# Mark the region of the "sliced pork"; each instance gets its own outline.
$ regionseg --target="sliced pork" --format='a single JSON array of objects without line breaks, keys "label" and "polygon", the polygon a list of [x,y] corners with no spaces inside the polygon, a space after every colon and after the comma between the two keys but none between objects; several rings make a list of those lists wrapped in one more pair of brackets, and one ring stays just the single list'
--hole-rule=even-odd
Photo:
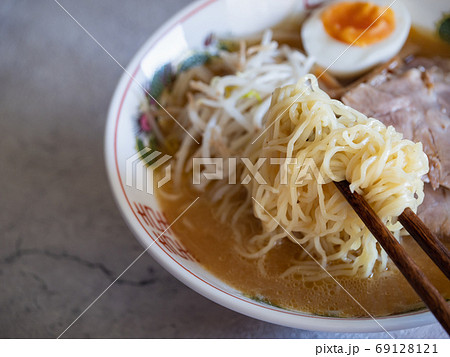
[{"label": "sliced pork", "polygon": [[392,71],[385,71],[374,76],[367,81],[348,91],[342,98],[343,102],[369,116],[377,118],[387,125],[392,125],[399,131],[403,133],[405,138],[418,142],[422,142],[425,152],[429,158],[430,168],[428,179],[434,190],[441,186],[450,189],[450,65],[450,60],[437,59],[435,60],[418,58],[405,65],[397,67]]},{"label": "sliced pork", "polygon": [[378,119],[387,125],[392,125],[408,139],[417,142],[422,142],[424,151],[428,155],[430,170],[424,181],[430,183],[425,185],[425,200],[419,210],[419,215],[432,230],[441,238],[450,237],[450,222],[448,218],[450,211],[450,60],[438,58],[434,59],[422,58],[415,58],[394,67],[390,67],[367,78],[367,80],[349,89],[341,98],[344,103],[367,115]]}]

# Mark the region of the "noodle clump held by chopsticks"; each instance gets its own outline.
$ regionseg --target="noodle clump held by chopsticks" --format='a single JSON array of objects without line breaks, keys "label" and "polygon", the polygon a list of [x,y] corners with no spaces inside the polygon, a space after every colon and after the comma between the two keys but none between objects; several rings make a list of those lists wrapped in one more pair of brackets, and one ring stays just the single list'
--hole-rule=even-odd
[{"label": "noodle clump held by chopsticks", "polygon": [[[388,256],[331,181],[349,180],[351,190],[362,194],[384,223],[398,240],[404,232],[396,219],[407,206],[416,212],[424,197],[422,176],[428,172],[428,160],[422,149],[422,144],[403,139],[402,134],[374,119],[370,118],[330,97],[318,87],[317,79],[312,75],[306,75],[297,84],[283,87],[275,90],[265,124],[267,131],[254,145],[251,159],[254,163],[260,158],[274,158],[291,160],[285,166],[266,163],[258,170],[267,183],[260,184],[254,179],[247,187],[249,195],[247,203],[252,202],[254,215],[262,221],[263,232],[251,238],[244,254],[249,257],[262,259],[281,240],[288,239],[302,246],[311,256],[303,251],[284,273],[284,276],[294,274],[312,280],[323,278],[325,273],[311,257],[315,258],[331,275],[368,277],[376,270],[386,270]],[[248,174],[248,170],[244,170],[243,176]]]}]

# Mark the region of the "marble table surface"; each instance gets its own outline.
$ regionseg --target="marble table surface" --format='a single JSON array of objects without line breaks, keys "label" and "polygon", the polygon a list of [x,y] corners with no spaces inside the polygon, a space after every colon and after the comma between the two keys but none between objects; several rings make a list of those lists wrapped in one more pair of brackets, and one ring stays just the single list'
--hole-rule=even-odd
[{"label": "marble table surface", "polygon": [[[103,155],[103,133],[109,101],[122,71],[80,28],[53,0],[1,0],[0,5],[0,311],[0,338],[54,338],[60,335],[142,250],[122,219],[114,202],[105,171]],[[215,304],[186,287],[157,264],[150,255],[145,255],[78,320],[62,336],[69,338],[328,338],[385,338],[385,333],[364,334],[322,333],[285,328],[246,317]],[[121,64],[126,65],[145,40],[168,18],[191,1],[185,0],[97,0],[59,1]],[[413,329],[393,332],[394,337],[417,338],[446,338],[446,334],[438,324]]]}]

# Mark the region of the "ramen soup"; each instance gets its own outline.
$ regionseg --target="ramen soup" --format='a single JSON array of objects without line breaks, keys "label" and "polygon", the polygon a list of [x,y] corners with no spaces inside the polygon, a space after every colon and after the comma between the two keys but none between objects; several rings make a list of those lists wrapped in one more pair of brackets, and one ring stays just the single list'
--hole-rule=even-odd
[{"label": "ramen soup", "polygon": [[[367,312],[374,316],[382,316],[419,309],[424,306],[420,299],[415,293],[401,273],[389,262],[387,271],[374,274],[368,278],[349,277],[336,277],[337,282],[331,278],[324,278],[318,281],[307,281],[293,276],[281,278],[282,273],[290,267],[289,263],[302,251],[297,245],[288,240],[283,241],[267,255],[264,265],[266,271],[263,275],[258,268],[258,261],[247,259],[237,252],[232,227],[216,218],[214,213],[218,208],[218,204],[213,204],[203,195],[198,200],[172,228],[176,235],[195,258],[207,269],[226,283],[250,297],[279,307],[329,316],[350,317],[367,316]],[[431,281],[445,297],[450,298],[450,287],[445,277],[420,248],[412,238],[405,237],[401,243]],[[160,202],[169,222],[174,220],[182,211],[198,197],[197,192],[184,192],[182,198],[175,200],[167,200],[160,196]],[[256,217],[236,228],[241,230],[246,237],[252,237],[258,230],[259,223]],[[170,184],[163,189],[172,192],[173,186]],[[186,177],[186,188],[192,180]],[[365,311],[360,306],[364,307]]]},{"label": "ramen soup", "polygon": [[[450,283],[394,218],[407,206],[412,207],[439,238],[449,245],[448,209],[450,188],[446,171],[446,126],[435,128],[418,114],[438,106],[443,116],[434,120],[450,120],[442,108],[450,104],[424,96],[414,100],[417,126],[430,125],[435,140],[431,146],[422,132],[407,129],[414,124],[398,115],[393,119],[391,104],[383,97],[404,99],[421,93],[422,84],[427,91],[448,89],[450,46],[424,31],[412,28],[403,49],[414,53],[366,70],[365,74],[351,77],[330,74],[320,75],[320,67],[305,53],[297,35],[300,29],[290,25],[265,35],[253,45],[227,43],[228,49],[200,65],[178,74],[176,80],[162,95],[160,101],[200,143],[199,147],[185,132],[173,125],[164,113],[146,102],[144,109],[155,131],[159,149],[173,155],[172,180],[157,190],[157,197],[169,222],[173,222],[198,197],[197,201],[171,226],[177,237],[201,265],[223,281],[252,298],[279,307],[328,316],[351,317],[372,315],[383,316],[421,309],[423,303],[342,198],[329,187],[332,180],[348,179],[355,190],[362,193],[431,281],[446,298],[450,298]],[[254,166],[261,155],[280,158],[295,157],[312,158],[321,171],[310,170],[309,182],[300,187],[296,184],[278,185],[281,173],[261,164],[260,172],[265,173],[266,184],[259,184],[252,175],[245,181],[248,170],[240,158],[248,157]],[[201,180],[200,185],[193,184],[192,157],[225,158],[222,180]],[[371,102],[367,104],[367,93],[381,96],[377,106],[387,103],[382,111]],[[368,170],[364,163],[372,160],[378,172]],[[339,155],[330,155],[330,146],[343,152]],[[396,183],[396,175],[404,177],[408,184]],[[339,129],[351,138],[341,141]],[[324,229],[314,236],[322,223]],[[390,185],[376,186],[387,180]],[[432,98],[440,98],[441,91]]]}]

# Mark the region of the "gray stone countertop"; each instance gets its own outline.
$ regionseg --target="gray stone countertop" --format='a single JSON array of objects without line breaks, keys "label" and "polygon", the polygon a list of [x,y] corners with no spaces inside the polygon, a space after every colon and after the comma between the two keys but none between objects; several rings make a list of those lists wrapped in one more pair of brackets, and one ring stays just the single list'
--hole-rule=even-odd
[{"label": "gray stone countertop", "polygon": [[[106,177],[103,154],[103,134],[109,101],[122,71],[80,28],[53,0],[1,0],[0,5],[0,297],[0,338],[54,338],[61,334],[74,320],[123,270],[143,250],[122,219],[116,206]],[[385,338],[387,334],[339,334],[311,332],[282,327],[252,319],[229,310],[210,301],[186,287],[157,264],[147,253],[78,320],[67,331],[62,337],[130,338]],[[126,65],[145,40],[165,21],[191,1],[185,0],[97,0],[59,1],[121,64]],[[421,338],[445,338],[446,334],[438,324],[393,333],[394,337]]]}]

